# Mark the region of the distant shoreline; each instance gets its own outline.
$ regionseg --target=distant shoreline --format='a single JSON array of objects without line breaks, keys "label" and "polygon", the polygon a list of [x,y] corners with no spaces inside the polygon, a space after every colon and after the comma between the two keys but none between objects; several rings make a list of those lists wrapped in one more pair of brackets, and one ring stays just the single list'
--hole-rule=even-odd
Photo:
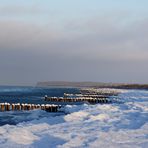
[{"label": "distant shoreline", "polygon": [[36,86],[39,87],[72,87],[77,88],[86,87],[101,88],[110,88],[125,89],[148,89],[148,84],[136,84],[120,83],[108,83],[92,82],[76,82],[60,81],[50,81],[46,82],[38,82]]}]

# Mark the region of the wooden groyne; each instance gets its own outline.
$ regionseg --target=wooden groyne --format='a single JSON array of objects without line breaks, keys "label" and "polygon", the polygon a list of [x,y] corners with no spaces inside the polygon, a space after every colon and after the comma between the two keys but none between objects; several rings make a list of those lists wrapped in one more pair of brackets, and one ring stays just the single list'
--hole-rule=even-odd
[{"label": "wooden groyne", "polygon": [[102,89],[88,88],[84,88],[80,89],[80,92],[76,94],[72,94],[64,93],[63,98],[49,97],[45,96],[45,100],[47,101],[64,102],[87,102],[91,104],[102,103],[110,103],[111,101],[110,97],[114,97],[116,98],[120,92],[120,90],[110,89],[106,88]]},{"label": "wooden groyne", "polygon": [[23,111],[27,110],[25,111],[29,110],[27,111],[31,110],[38,109],[44,110],[48,112],[55,112],[59,111],[59,110],[61,107],[61,105],[47,104],[40,104],[42,105],[38,104],[30,104],[24,103],[26,104],[21,103],[23,104],[17,103],[13,104],[7,103],[0,103],[0,111],[21,111],[25,110]]},{"label": "wooden groyne", "polygon": [[110,97],[107,95],[93,94],[68,94],[64,93],[64,98],[69,98],[67,97],[72,98],[73,97],[78,98],[82,97],[83,99],[83,97],[90,98],[106,98]]},{"label": "wooden groyne", "polygon": [[108,103],[109,102],[107,98],[88,98],[84,97],[76,98],[70,98],[56,97],[49,97],[45,96],[45,101],[56,102],[87,102],[91,104],[102,103]]},{"label": "wooden groyne", "polygon": [[92,95],[93,96],[102,96],[100,95],[105,96],[116,96],[120,93],[119,92],[118,90],[110,89],[95,89],[91,88],[93,89],[81,89],[80,92],[83,96],[86,95],[87,96],[88,94],[88,96]]}]

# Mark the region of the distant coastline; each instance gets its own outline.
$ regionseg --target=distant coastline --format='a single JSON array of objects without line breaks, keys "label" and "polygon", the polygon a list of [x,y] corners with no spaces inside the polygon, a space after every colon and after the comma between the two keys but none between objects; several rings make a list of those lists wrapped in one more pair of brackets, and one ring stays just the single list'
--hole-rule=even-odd
[{"label": "distant coastline", "polygon": [[76,82],[60,81],[48,81],[46,82],[38,82],[36,86],[39,87],[73,87],[78,88],[83,87],[87,87],[102,88],[111,88],[126,89],[148,89],[148,84],[136,84],[120,83],[109,83],[93,82]]}]

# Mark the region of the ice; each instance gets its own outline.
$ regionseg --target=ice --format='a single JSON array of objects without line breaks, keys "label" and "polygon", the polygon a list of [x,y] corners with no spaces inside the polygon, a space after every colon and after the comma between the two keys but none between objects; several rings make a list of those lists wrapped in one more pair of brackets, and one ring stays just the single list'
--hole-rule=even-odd
[{"label": "ice", "polygon": [[[30,121],[19,123],[15,125],[5,125],[0,127],[0,148],[6,147],[15,148],[38,148],[42,147],[47,148],[95,148],[101,147],[106,148],[140,148],[148,148],[148,91],[132,90],[125,90],[119,95],[120,99],[124,99],[124,103],[119,103],[108,104],[100,105],[102,104],[90,105],[86,104],[80,105],[68,105],[63,109],[66,114],[58,116],[49,116],[49,114],[43,111],[38,110],[30,112],[30,115],[26,118]],[[16,120],[22,121],[22,119],[18,119],[16,116]]]},{"label": "ice", "polygon": [[72,113],[68,115],[67,115],[64,117],[65,121],[70,122],[82,121],[86,118],[87,118],[88,115],[89,117],[89,113],[88,113],[84,111],[79,111],[77,112]]}]

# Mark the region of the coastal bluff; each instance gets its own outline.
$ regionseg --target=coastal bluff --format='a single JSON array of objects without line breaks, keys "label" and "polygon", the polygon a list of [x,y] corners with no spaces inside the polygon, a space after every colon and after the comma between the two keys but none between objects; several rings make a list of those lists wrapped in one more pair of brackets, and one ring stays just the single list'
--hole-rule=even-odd
[{"label": "coastal bluff", "polygon": [[126,83],[110,83],[94,82],[77,82],[61,81],[48,81],[44,82],[39,82],[35,85],[38,87],[72,87],[76,88],[85,87],[103,88],[112,88],[127,89],[148,89],[148,84],[133,84],[135,83],[130,84]]}]

